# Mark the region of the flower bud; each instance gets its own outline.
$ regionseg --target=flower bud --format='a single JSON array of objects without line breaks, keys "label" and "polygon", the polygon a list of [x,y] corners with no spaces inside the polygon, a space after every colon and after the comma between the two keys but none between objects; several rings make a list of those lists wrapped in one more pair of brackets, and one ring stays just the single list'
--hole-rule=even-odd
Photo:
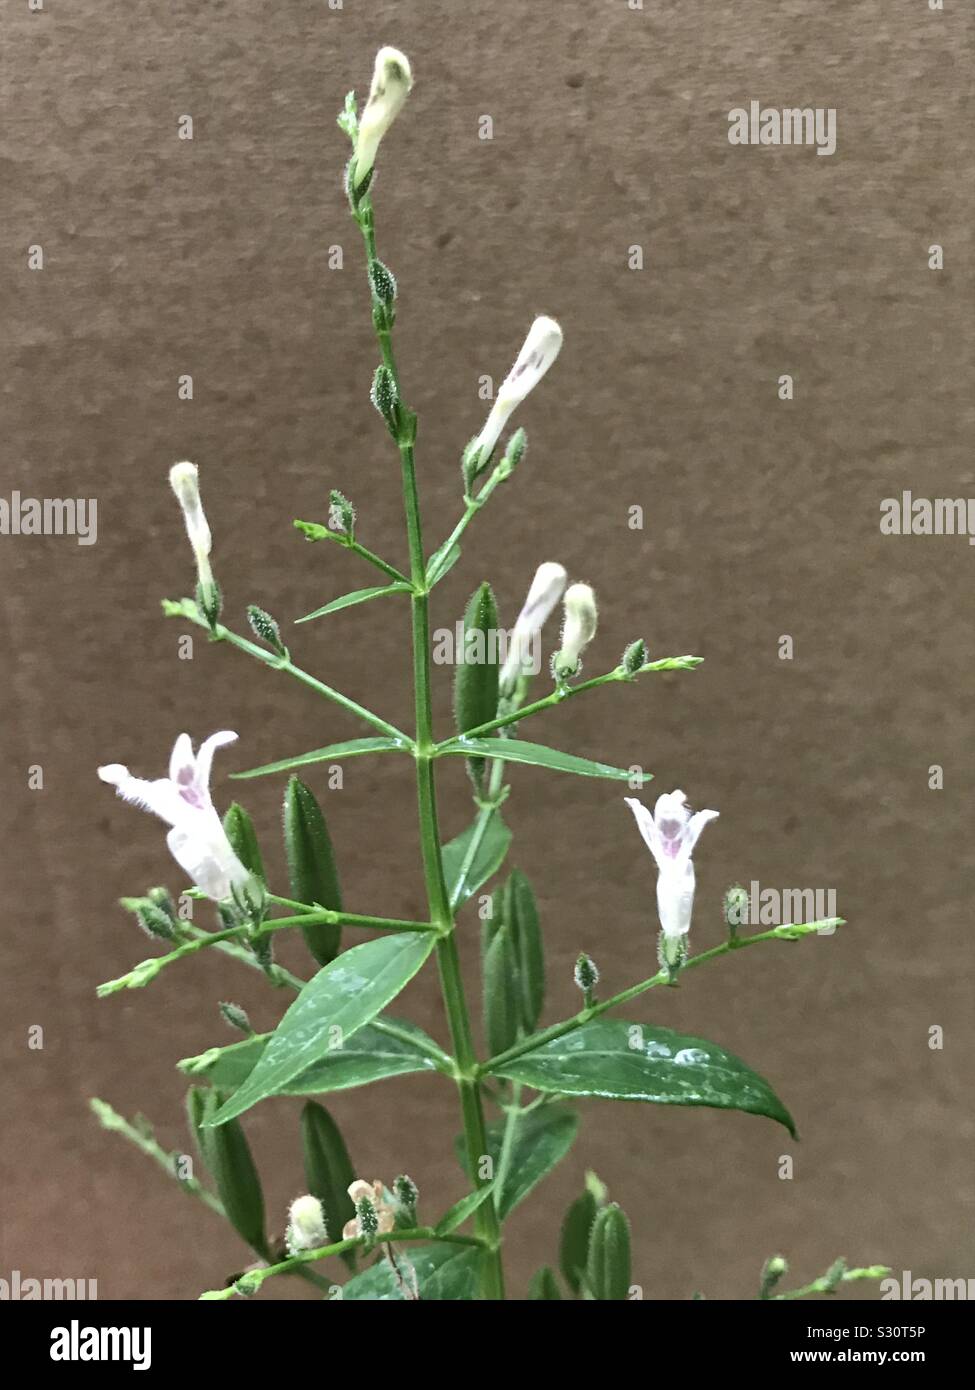
[{"label": "flower bud", "polygon": [[295,1199],[291,1204],[289,1211],[289,1223],[286,1237],[289,1253],[294,1254],[298,1251],[316,1249],[329,1243],[321,1204],[317,1198],[308,1193]]},{"label": "flower bud", "polygon": [[219,1012],[228,1025],[248,1036],[253,1035],[254,1031],[246,1012],[241,1006],[231,1002],[223,1001],[219,1003]]},{"label": "flower bud", "polygon": [[374,406],[383,417],[391,433],[396,437],[398,421],[398,394],[392,373],[385,364],[380,364],[376,369],[371,389],[371,399]]},{"label": "flower bud", "polygon": [[582,952],[577,959],[574,969],[574,980],[578,988],[589,996],[600,978],[598,968],[590,957]]},{"label": "flower bud", "polygon": [[499,390],[484,427],[470,447],[476,451],[479,468],[485,466],[508,419],[516,407],[539,382],[554,362],[562,346],[563,336],[560,326],[553,319],[543,316],[535,319],[515,363]]},{"label": "flower bud", "polygon": [[394,48],[386,46],[378,51],[368,100],[359,120],[350,183],[353,191],[360,189],[372,169],[380,142],[403,106],[412,86],[412,74],[409,62],[405,55]]},{"label": "flower bud", "polygon": [[231,885],[231,895],[235,905],[241,913],[252,925],[257,926],[263,921],[268,901],[267,889],[262,879],[255,874],[249,872],[244,879]]},{"label": "flower bud", "polygon": [[288,652],[282,640],[278,623],[272,616],[258,606],[251,603],[247,609],[247,617],[250,626],[255,635],[273,649],[281,657],[287,660]]},{"label": "flower bud", "polygon": [[167,912],[147,896],[143,898],[123,898],[120,903],[125,909],[132,912],[140,926],[149,936],[169,941],[175,940],[176,932],[174,921]]},{"label": "flower bud", "polygon": [[561,648],[554,660],[553,667],[556,678],[562,680],[577,673],[580,668],[580,656],[595,635],[597,626],[597,611],[594,593],[590,585],[575,583],[566,590],[564,597],[564,619]]},{"label": "flower bud", "polygon": [[772,1291],[779,1281],[788,1271],[787,1261],[781,1256],[769,1257],[764,1266],[761,1275],[759,1297],[765,1299],[769,1297]]},{"label": "flower bud", "polygon": [[351,539],[354,533],[356,513],[352,504],[340,491],[333,489],[330,493],[329,528],[334,531],[342,533]]},{"label": "flower bud", "polygon": [[546,562],[538,567],[521,611],[515,623],[508,651],[500,676],[501,694],[509,694],[522,673],[523,666],[530,656],[531,645],[537,638],[544,624],[562,595],[567,577],[565,569],[558,563]]},{"label": "flower bud", "polygon": [[175,464],[170,470],[169,482],[182,510],[187,532],[193,551],[198,575],[197,598],[198,604],[211,626],[215,624],[220,612],[220,592],[213,578],[209,557],[212,546],[211,532],[203,509],[199,487],[198,468],[192,463],[187,461]]},{"label": "flower bud", "polygon": [[415,1226],[417,1217],[418,1189],[412,1179],[405,1174],[397,1177],[393,1184],[393,1192],[399,1207],[404,1223],[408,1226]]},{"label": "flower bud", "polygon": [[747,891],[741,884],[735,884],[728,889],[724,898],[723,908],[725,920],[728,927],[730,936],[734,939],[740,926],[748,922],[748,916],[749,896]]},{"label": "flower bud", "polygon": [[387,309],[391,306],[397,295],[397,284],[393,274],[383,262],[377,259],[372,259],[369,264],[368,271],[371,288],[377,300]]},{"label": "flower bud", "polygon": [[647,654],[645,643],[642,639],[638,639],[625,648],[621,661],[622,668],[629,675],[635,675],[646,662]]}]

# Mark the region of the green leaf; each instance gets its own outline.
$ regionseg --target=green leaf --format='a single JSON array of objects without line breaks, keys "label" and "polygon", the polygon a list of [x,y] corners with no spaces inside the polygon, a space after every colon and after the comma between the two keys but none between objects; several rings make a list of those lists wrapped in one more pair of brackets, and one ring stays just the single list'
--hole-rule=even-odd
[{"label": "green leaf", "polygon": [[529,880],[521,871],[516,869],[509,878],[504,895],[504,917],[511,930],[516,952],[522,1023],[526,1032],[530,1034],[537,1026],[544,1000],[545,985],[543,944],[536,902]]},{"label": "green leaf", "polygon": [[[367,1084],[396,1075],[449,1069],[450,1060],[432,1039],[413,1023],[382,1016],[361,1027],[344,1046],[330,1051],[284,1086],[279,1094],[299,1096],[323,1094]],[[233,1045],[211,1049],[197,1056],[181,1060],[177,1066],[187,1074],[201,1076],[227,1092],[242,1085],[256,1065],[271,1035],[264,1034]]]},{"label": "green leaf", "polygon": [[[330,838],[323,813],[312,791],[293,775],[286,786],[283,813],[284,836],[291,892],[297,901],[333,910],[342,910],[342,896]],[[327,965],[339,952],[341,926],[315,923],[301,929],[308,949],[319,965]]]},{"label": "green leaf", "polygon": [[[411,1278],[405,1266],[408,1262],[415,1272],[422,1301],[472,1301],[479,1297],[481,1251],[477,1248],[443,1243],[408,1247],[398,1243],[395,1248],[396,1257],[403,1271],[407,1288],[411,1288]],[[342,1286],[342,1300],[403,1300],[403,1294],[388,1262],[384,1257]]]},{"label": "green leaf", "polygon": [[439,752],[445,754],[457,754],[469,757],[473,755],[497,758],[507,761],[539,766],[583,776],[596,777],[628,782],[635,786],[644,784],[652,780],[652,774],[635,772],[586,759],[545,746],[518,739],[490,737],[474,738],[459,736],[439,746]]},{"label": "green leaf", "polygon": [[549,1266],[542,1266],[531,1279],[528,1291],[528,1299],[534,1301],[561,1301],[561,1295],[554,1272]]},{"label": "green leaf", "polygon": [[587,1189],[568,1207],[561,1226],[559,1260],[560,1269],[573,1294],[578,1294],[587,1265],[591,1232],[597,1213],[596,1197]]},{"label": "green leaf", "polygon": [[296,620],[297,625],[371,600],[384,595],[410,591],[410,585],[400,582],[394,582],[386,585],[366,588],[350,592],[332,601],[320,608]]},{"label": "green leaf", "polygon": [[461,834],[442,847],[444,874],[450,900],[457,908],[464,903],[502,866],[513,836],[497,811],[491,815],[471,865],[462,879],[462,870],[477,824],[477,820]]},{"label": "green leaf", "polygon": [[423,964],[435,946],[433,933],[402,933],[365,942],[344,952],[312,977],[286,1012],[248,1078],[221,1109],[214,1123],[224,1123],[263,1099],[279,1093],[311,1065],[322,1060],[339,1040],[345,1046],[357,1030],[372,1020],[397,995]]},{"label": "green leaf", "polygon": [[266,875],[260,850],[252,820],[246,810],[238,802],[232,802],[223,819],[223,827],[232,848],[238,859],[246,869],[266,883]]},{"label": "green leaf", "polygon": [[258,1252],[266,1249],[264,1203],[260,1180],[241,1126],[235,1121],[217,1128],[211,1127],[211,1122],[220,1104],[220,1092],[209,1090],[204,1094],[190,1099],[188,1105],[202,1158],[214,1181],[229,1222],[247,1244]]},{"label": "green leaf", "polygon": [[459,560],[461,556],[461,546],[455,542],[446,541],[430,557],[426,566],[425,581],[428,586],[435,584],[449,572]]},{"label": "green leaf", "polygon": [[[496,1206],[499,1218],[503,1220],[566,1155],[575,1139],[579,1123],[578,1114],[567,1107],[551,1104],[522,1114],[517,1120],[510,1160],[500,1193],[496,1194]],[[487,1146],[497,1172],[505,1121],[499,1121],[487,1127]],[[468,1175],[466,1150],[462,1136],[456,1142],[457,1152]]]},{"label": "green leaf", "polygon": [[[348,1194],[348,1187],[356,1178],[343,1138],[335,1121],[324,1107],[310,1101],[302,1109],[301,1128],[305,1174],[309,1193],[317,1198],[322,1206],[329,1242],[341,1241],[344,1225],[355,1216],[355,1206]],[[341,1256],[350,1269],[355,1267],[356,1250],[347,1250]]]},{"label": "green leaf", "polygon": [[410,745],[406,741],[388,736],[375,736],[355,739],[331,745],[267,765],[241,772],[230,774],[232,778],[243,780],[289,770],[320,762],[379,752],[408,749]]},{"label": "green leaf", "polygon": [[479,1189],[467,1195],[448,1210],[437,1224],[435,1230],[438,1235],[448,1235],[458,1229],[465,1221],[469,1219],[490,1195],[495,1185],[491,1181]]},{"label": "green leaf", "polygon": [[796,1137],[793,1119],[765,1080],[717,1044],[657,1027],[600,1018],[501,1065],[492,1073],[526,1084],[542,1092],[648,1102],[733,1109],[765,1116],[781,1123]]},{"label": "green leaf", "polygon": [[[499,674],[497,634],[499,630],[497,609],[491,586],[485,581],[475,592],[468,604],[463,620],[461,650],[455,654],[454,712],[456,726],[460,734],[494,720],[498,707]],[[468,764],[475,787],[481,788],[483,780],[484,758],[470,758]]]},{"label": "green leaf", "polygon": [[620,1301],[628,1298],[631,1281],[631,1259],[629,1223],[621,1208],[614,1202],[599,1212],[591,1232],[586,1273],[586,1284],[594,1299]]},{"label": "green leaf", "polygon": [[509,929],[503,924],[494,933],[484,954],[483,967],[483,1011],[485,1035],[490,1055],[497,1055],[513,1045],[518,1039],[520,1018],[519,1001],[519,983],[514,949]]}]

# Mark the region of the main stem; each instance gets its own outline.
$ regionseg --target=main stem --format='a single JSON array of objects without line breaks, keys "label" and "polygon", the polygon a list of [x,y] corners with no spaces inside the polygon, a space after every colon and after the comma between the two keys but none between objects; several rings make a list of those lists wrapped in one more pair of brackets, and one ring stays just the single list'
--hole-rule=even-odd
[{"label": "main stem", "polygon": [[[454,932],[454,916],[444,878],[437,808],[434,763],[437,748],[433,737],[430,666],[429,594],[412,442],[401,437],[398,441],[413,593],[411,603],[415,722],[415,755],[421,851],[430,922],[440,930],[437,955],[443,1000],[454,1052],[468,1164],[473,1183],[481,1187],[480,1168],[488,1149],[481,1090],[467,1004]],[[489,1299],[504,1299],[504,1281],[500,1250],[501,1231],[492,1196],[476,1211],[476,1231],[485,1244],[482,1265],[482,1292]],[[400,398],[399,380],[389,328],[376,319],[377,302],[373,293],[374,320],[384,364],[390,372]],[[359,219],[370,262],[377,258],[371,205],[361,207]]]}]

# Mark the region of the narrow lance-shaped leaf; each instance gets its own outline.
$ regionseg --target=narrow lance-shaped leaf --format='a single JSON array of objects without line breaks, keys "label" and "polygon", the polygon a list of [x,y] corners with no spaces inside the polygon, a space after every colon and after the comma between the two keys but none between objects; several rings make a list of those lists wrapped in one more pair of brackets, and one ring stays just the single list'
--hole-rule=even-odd
[{"label": "narrow lance-shaped leaf", "polygon": [[568,1208],[563,1219],[560,1235],[559,1265],[562,1273],[573,1294],[579,1293],[588,1261],[591,1231],[597,1215],[597,1204],[592,1193],[586,1189]]},{"label": "narrow lance-shaped leaf", "polygon": [[436,1233],[442,1236],[454,1232],[470,1218],[491,1194],[493,1190],[493,1182],[489,1182],[477,1190],[465,1196],[447,1211],[437,1224]]},{"label": "narrow lance-shaped leaf", "polygon": [[367,736],[326,746],[255,768],[231,774],[232,779],[243,780],[283,772],[325,761],[335,761],[345,758],[373,753],[405,750],[410,746],[404,739],[387,736]]},{"label": "narrow lance-shaped leaf", "polygon": [[237,858],[246,869],[266,883],[267,880],[260,849],[252,819],[246,810],[238,802],[232,802],[223,819],[224,830]]},{"label": "narrow lance-shaped leaf", "polygon": [[[284,799],[283,824],[291,893],[297,901],[341,911],[342,897],[331,842],[323,813],[313,793],[298,777],[289,778]],[[320,965],[327,965],[338,953],[341,931],[338,925],[314,924],[301,929],[308,949]]]},{"label": "narrow lance-shaped leaf", "polygon": [[216,1124],[224,1123],[267,1097],[281,1093],[298,1075],[343,1044],[380,1013],[421,967],[435,945],[434,933],[403,933],[367,941],[348,950],[322,969],[305,985],[274,1031],[252,1072],[214,1118]]},{"label": "narrow lance-shaped leaf", "polygon": [[[495,1205],[499,1216],[502,1221],[567,1154],[578,1132],[579,1116],[568,1107],[551,1104],[521,1114],[516,1121],[510,1159],[504,1175],[502,1188],[495,1196]],[[496,1173],[503,1137],[504,1121],[487,1126],[488,1151]],[[464,1140],[461,1136],[455,1143],[462,1165],[471,1177]]]},{"label": "narrow lance-shaped leaf", "polygon": [[461,735],[439,747],[440,754],[458,754],[469,758],[476,756],[502,759],[508,762],[528,764],[578,775],[628,782],[632,786],[642,785],[652,780],[652,774],[615,767],[520,739],[493,737],[471,738]]},{"label": "narrow lance-shaped leaf", "polygon": [[514,1044],[519,1036],[520,1011],[519,1006],[520,991],[514,947],[508,927],[502,924],[493,934],[484,955],[483,970],[483,1000],[485,1033],[490,1055],[496,1055]]},{"label": "narrow lance-shaped leaf", "polygon": [[241,1126],[235,1121],[216,1130],[209,1125],[220,1104],[220,1093],[211,1089],[192,1088],[186,1105],[201,1156],[214,1181],[229,1222],[251,1248],[262,1253],[266,1250],[264,1201],[259,1177]]},{"label": "narrow lance-shaped leaf", "polygon": [[[461,648],[455,655],[454,711],[456,727],[461,734],[495,718],[497,714],[499,683],[498,618],[496,604],[490,585],[486,582],[481,584],[470,600],[464,616]],[[475,787],[481,789],[483,782],[484,758],[475,757],[468,759],[468,768]]]},{"label": "narrow lance-shaped leaf", "polygon": [[397,593],[409,592],[410,585],[398,581],[385,585],[366,588],[347,593],[306,615],[295,620],[295,624],[301,624],[368,601],[381,596]]},{"label": "narrow lance-shaped leaf", "polygon": [[596,1218],[591,1233],[586,1274],[586,1285],[593,1298],[600,1300],[627,1300],[631,1282],[631,1262],[629,1222],[621,1208],[613,1202],[602,1210]]},{"label": "narrow lance-shaped leaf", "polygon": [[463,872],[464,866],[468,859],[472,839],[478,829],[476,821],[461,834],[443,846],[442,855],[444,874],[450,900],[456,908],[464,904],[502,866],[513,836],[497,810],[491,815],[469,867]]},{"label": "narrow lance-shaped leaf", "polygon": [[492,1069],[493,1074],[517,1081],[544,1092],[667,1104],[735,1109],[772,1118],[796,1135],[793,1119],[766,1080],[717,1044],[667,1029],[600,1017]]},{"label": "narrow lance-shaped leaf", "polygon": [[515,870],[510,876],[505,892],[505,921],[510,924],[516,952],[522,1024],[526,1033],[531,1033],[537,1026],[543,1005],[545,988],[543,943],[534,893],[526,876],[519,870]]},{"label": "narrow lance-shaped leaf", "polygon": [[[354,1181],[355,1175],[344,1141],[336,1123],[324,1107],[311,1101],[304,1106],[301,1117],[301,1128],[305,1174],[309,1192],[319,1200],[322,1206],[329,1242],[341,1241],[344,1225],[355,1216],[354,1204],[348,1194],[348,1187]],[[355,1250],[343,1252],[342,1258],[351,1269],[355,1267]]]}]

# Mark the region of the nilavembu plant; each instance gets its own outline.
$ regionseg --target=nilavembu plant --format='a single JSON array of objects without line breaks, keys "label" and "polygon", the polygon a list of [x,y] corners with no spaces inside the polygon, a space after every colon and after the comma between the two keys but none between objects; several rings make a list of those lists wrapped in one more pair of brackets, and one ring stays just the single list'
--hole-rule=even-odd
[{"label": "nilavembu plant", "polygon": [[[164,613],[191,623],[354,716],[370,733],[236,774],[241,779],[291,774],[284,792],[283,828],[289,877],[287,896],[271,891],[252,819],[237,802],[220,819],[209,793],[213,754],[237,735],[218,731],[194,749],[187,733],[175,739],[168,776],[146,782],[118,763],[99,768],[101,780],[168,823],[167,846],[192,883],[176,900],[162,887],[122,902],[167,950],[99,988],[100,995],[146,986],[164,970],[205,949],[215,949],[296,995],[271,1033],[256,1033],[239,1005],[221,1002],[222,1018],[244,1037],[178,1063],[194,1081],[187,1100],[190,1126],[213,1187],[198,1182],[189,1156],[164,1152],[142,1117],[129,1124],[100,1100],[91,1102],[103,1125],[126,1136],[237,1230],[256,1262],[205,1298],[252,1294],[270,1277],[293,1274],[342,1299],[499,1299],[504,1297],[503,1231],[517,1206],[571,1149],[579,1124],[572,1097],[735,1109],[770,1118],[795,1133],[791,1116],[765,1079],[714,1042],[618,1017],[621,1006],[699,966],[746,947],[832,932],[840,919],[780,926],[752,935],[741,934],[743,889],[731,889],[726,902],[727,940],[694,956],[688,946],[695,887],[693,852],[714,810],[691,813],[681,790],[659,796],[653,812],[634,796],[626,799],[658,870],[659,971],[618,993],[599,999],[597,964],[581,953],[574,969],[583,1004],[574,1016],[541,1026],[545,988],[543,936],[531,883],[518,868],[481,898],[480,921],[464,906],[503,870],[512,837],[504,818],[508,769],[525,763],[563,774],[645,786],[651,774],[607,765],[521,737],[526,721],[604,685],[633,685],[664,671],[691,671],[702,658],[688,655],[650,659],[643,639],[633,641],[610,671],[580,680],[581,658],[597,637],[594,591],[553,561],[541,564],[510,633],[500,626],[493,588],[482,582],[466,609],[454,663],[454,732],[438,736],[432,727],[430,599],[437,585],[459,561],[465,530],[522,464],[527,442],[522,428],[500,445],[511,415],[555,363],[563,338],[557,322],[537,318],[480,431],[462,452],[462,515],[448,538],[429,554],[423,538],[415,463],[417,419],[403,397],[393,344],[398,284],[377,253],[373,198],[374,164],[380,142],[407,99],[413,77],[405,55],[383,47],[361,117],[351,92],[338,121],[354,148],[344,181],[352,216],[363,236],[372,320],[380,352],[370,394],[399,454],[409,564],[402,571],[359,541],[354,506],[334,489],[325,522],[295,521],[307,541],[336,543],[382,572],[382,584],[344,594],[297,621],[316,620],[367,601],[410,608],[415,724],[407,733],[294,664],[277,622],[257,605],[246,610],[255,641],[224,626],[222,594],[210,567],[211,539],[194,464],[178,463],[169,476],[196,556],[196,598],[164,602]],[[405,1175],[367,1181],[357,1175],[335,1120],[318,1100],[306,1100],[300,1121],[305,1171],[280,1237],[269,1233],[262,1188],[239,1118],[271,1096],[318,1097],[403,1074],[428,1072],[456,1088],[463,1132],[457,1148],[470,1191],[447,1211],[421,1211],[418,1187]],[[383,754],[406,756],[415,769],[427,917],[414,921],[346,911],[324,812],[304,778],[318,765]],[[531,1298],[628,1299],[644,1294],[631,1271],[629,1222],[592,1173],[563,1219],[557,1242],[561,1284],[551,1265],[543,1265],[531,1283]],[[387,1010],[411,979],[436,962],[450,1049]],[[444,843],[437,806],[437,773],[464,765],[473,791],[472,823]],[[457,947],[457,931],[479,931],[486,1058],[478,1057]],[[792,1298],[886,1272],[837,1264],[811,1286],[776,1294],[786,1263],[775,1256],[762,1269],[759,1297]],[[544,626],[561,601],[565,618],[546,693],[530,694]],[[316,969],[306,980],[274,960],[275,937],[300,931]],[[206,930],[192,919],[200,900],[216,903],[217,929]],[[342,948],[342,928],[366,934],[366,941]]]}]

